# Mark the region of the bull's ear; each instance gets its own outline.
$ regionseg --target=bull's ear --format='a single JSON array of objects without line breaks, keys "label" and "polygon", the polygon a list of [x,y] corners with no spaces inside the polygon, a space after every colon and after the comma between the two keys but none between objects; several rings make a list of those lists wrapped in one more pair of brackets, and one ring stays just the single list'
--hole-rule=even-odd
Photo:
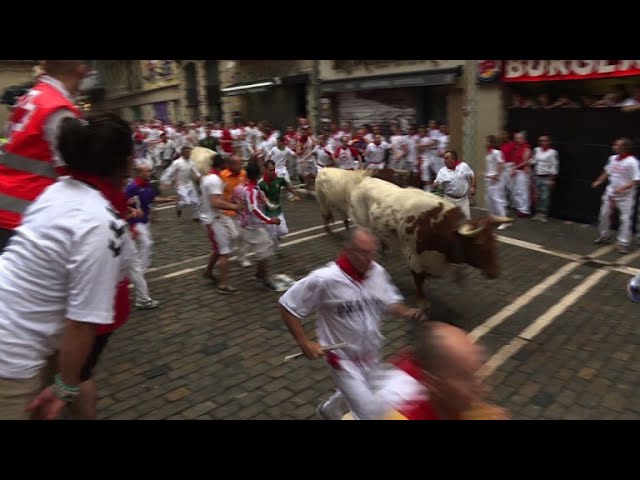
[{"label": "bull's ear", "polygon": [[475,237],[479,235],[479,233],[484,229],[484,224],[480,224],[479,226],[469,223],[465,223],[458,228],[458,233],[463,236],[468,237]]},{"label": "bull's ear", "polygon": [[490,216],[490,220],[492,224],[497,225],[506,223],[510,223],[514,221],[514,219],[509,217],[493,216],[494,215]]}]

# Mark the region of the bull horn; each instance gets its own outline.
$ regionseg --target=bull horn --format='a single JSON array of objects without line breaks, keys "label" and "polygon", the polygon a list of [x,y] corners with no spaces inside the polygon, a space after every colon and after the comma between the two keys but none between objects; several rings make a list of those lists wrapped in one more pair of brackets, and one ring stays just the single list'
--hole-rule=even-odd
[{"label": "bull horn", "polygon": [[510,223],[514,221],[514,219],[509,217],[495,216],[491,215],[491,223],[497,225],[506,223]]},{"label": "bull horn", "polygon": [[468,237],[474,237],[478,235],[483,229],[484,228],[482,225],[479,227],[474,229],[471,224],[466,223],[462,225],[457,230],[460,235]]}]

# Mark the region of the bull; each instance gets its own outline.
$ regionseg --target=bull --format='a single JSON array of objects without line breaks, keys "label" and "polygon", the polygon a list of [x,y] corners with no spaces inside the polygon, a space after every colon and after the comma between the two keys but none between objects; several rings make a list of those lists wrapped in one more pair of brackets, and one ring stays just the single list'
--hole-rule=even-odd
[{"label": "bull", "polygon": [[387,245],[394,245],[399,247],[412,273],[416,289],[417,303],[427,304],[423,289],[423,284],[427,276],[442,276],[452,264],[467,264],[480,269],[487,278],[497,278],[500,272],[495,245],[494,226],[511,222],[511,218],[490,216],[473,220],[467,220],[461,209],[445,199],[415,188],[404,188],[376,178],[365,178],[351,192],[348,214],[355,223],[369,228]]},{"label": "bull", "polygon": [[348,212],[350,195],[352,190],[366,178],[370,177],[379,178],[391,182],[395,182],[394,171],[386,168],[377,170],[371,169],[354,171],[337,168],[324,168],[319,171],[315,181],[316,200],[317,200],[327,233],[331,233],[329,225],[334,218],[334,214],[338,214],[342,219],[346,228],[349,229],[349,216]]}]

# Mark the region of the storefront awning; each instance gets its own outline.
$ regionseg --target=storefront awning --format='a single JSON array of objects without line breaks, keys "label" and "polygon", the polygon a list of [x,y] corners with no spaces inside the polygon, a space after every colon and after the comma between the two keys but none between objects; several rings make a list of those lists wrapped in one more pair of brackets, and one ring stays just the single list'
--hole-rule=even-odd
[{"label": "storefront awning", "polygon": [[334,81],[329,81],[321,83],[320,90],[322,94],[369,90],[396,88],[417,87],[454,84],[457,78],[461,73],[461,66],[453,69],[447,69],[417,72],[407,74],[365,77],[353,79]]}]

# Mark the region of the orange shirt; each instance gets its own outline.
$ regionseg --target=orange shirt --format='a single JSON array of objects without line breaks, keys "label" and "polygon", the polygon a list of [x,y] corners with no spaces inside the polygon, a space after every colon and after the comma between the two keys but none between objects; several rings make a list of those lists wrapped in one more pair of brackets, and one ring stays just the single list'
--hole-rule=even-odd
[{"label": "orange shirt", "polygon": [[[246,176],[246,172],[243,168],[238,175],[234,175],[228,168],[223,170],[220,175],[225,185],[223,196],[223,200],[227,202],[232,202],[232,197],[234,189],[238,186],[242,184],[247,182]],[[233,218],[237,213],[234,211],[228,210],[224,210],[223,213]]]}]

